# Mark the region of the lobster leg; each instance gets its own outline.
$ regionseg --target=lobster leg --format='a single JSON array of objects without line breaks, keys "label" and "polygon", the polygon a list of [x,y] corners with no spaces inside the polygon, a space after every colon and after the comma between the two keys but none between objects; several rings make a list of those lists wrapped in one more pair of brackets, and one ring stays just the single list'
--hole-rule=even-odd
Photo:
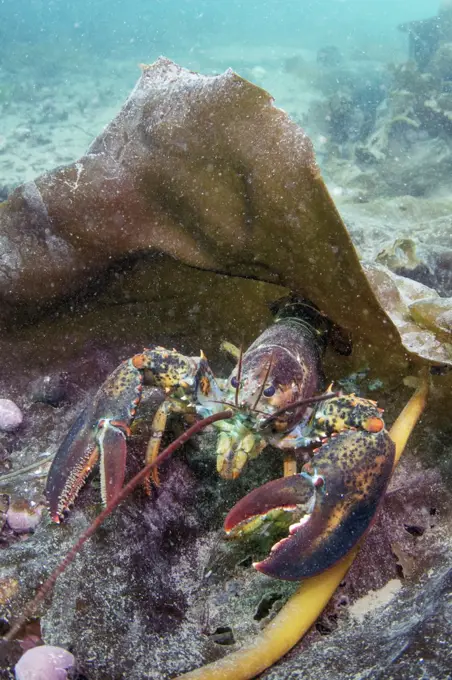
[{"label": "lobster leg", "polygon": [[[162,438],[166,428],[168,418],[171,413],[182,413],[187,414],[187,406],[184,404],[180,404],[176,401],[164,401],[159,407],[153,418],[152,427],[152,434],[147,446],[146,457],[146,464],[151,463],[159,456]],[[160,485],[159,475],[157,465],[152,469],[152,479],[156,487]],[[144,484],[147,494],[151,494],[150,480],[146,479]]]},{"label": "lobster leg", "polygon": [[285,477],[297,474],[297,464],[296,457],[292,454],[286,452],[284,459],[284,477]]},{"label": "lobster leg", "polygon": [[[159,407],[153,419],[152,426],[152,434],[147,446],[146,457],[146,464],[153,462],[158,457],[162,439],[166,427],[169,411],[169,404],[165,400]],[[153,481],[156,486],[160,485],[159,473],[157,467],[153,467],[152,474]],[[151,493],[150,479],[147,478],[144,483],[146,491],[149,496]]]}]

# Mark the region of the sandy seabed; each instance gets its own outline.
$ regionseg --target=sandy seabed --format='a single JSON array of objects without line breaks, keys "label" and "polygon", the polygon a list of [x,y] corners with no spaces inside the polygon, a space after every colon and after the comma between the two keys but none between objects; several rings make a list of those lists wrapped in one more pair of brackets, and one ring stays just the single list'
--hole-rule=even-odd
[{"label": "sandy seabed", "polygon": [[[50,76],[41,75],[37,66],[18,81],[18,73],[8,72],[6,67],[0,72],[0,195],[3,199],[11,189],[57,166],[72,162],[85,153],[91,142],[118,112],[139,77],[139,61],[129,60],[106,60],[83,65],[58,71]],[[283,47],[279,48],[247,50],[246,54],[239,48],[230,47],[213,52],[203,51],[198,54],[169,54],[165,55],[185,67],[208,74],[219,73],[231,66],[241,75],[267,90],[275,97],[276,105],[287,111],[297,122],[301,121],[310,104],[319,94],[296,76],[285,71],[284,62],[297,54],[314,63],[315,54]],[[14,92],[14,96],[1,98],[2,90]],[[153,62],[152,58],[143,61]]]}]

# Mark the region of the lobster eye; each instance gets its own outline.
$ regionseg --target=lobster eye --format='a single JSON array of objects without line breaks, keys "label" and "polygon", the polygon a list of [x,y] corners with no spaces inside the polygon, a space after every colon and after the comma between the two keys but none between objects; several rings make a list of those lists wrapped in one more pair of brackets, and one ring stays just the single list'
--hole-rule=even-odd
[{"label": "lobster eye", "polygon": [[235,376],[231,378],[231,384],[234,389],[237,389],[239,387],[239,383],[236,377]]},{"label": "lobster eye", "polygon": [[274,386],[272,385],[270,385],[270,386],[264,389],[263,394],[266,397],[270,397],[274,395],[276,390]]}]

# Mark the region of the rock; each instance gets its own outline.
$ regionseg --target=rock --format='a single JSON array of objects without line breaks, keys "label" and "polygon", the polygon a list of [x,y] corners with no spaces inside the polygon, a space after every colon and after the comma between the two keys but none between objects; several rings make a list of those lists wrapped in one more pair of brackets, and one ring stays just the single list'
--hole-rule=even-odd
[{"label": "rock", "polygon": [[22,424],[23,418],[22,413],[18,406],[14,402],[9,399],[2,398],[0,401],[0,430],[7,432],[11,432],[17,429]]},{"label": "rock", "polygon": [[64,680],[68,677],[66,671],[75,665],[75,658],[71,653],[62,648],[48,645],[44,645],[35,647],[26,651],[17,663],[15,667],[15,674],[16,680]]},{"label": "rock", "polygon": [[46,403],[55,406],[59,406],[67,398],[68,380],[68,375],[65,373],[54,373],[56,374],[46,375],[39,378],[31,385],[31,396],[33,401]]},{"label": "rock", "polygon": [[0,494],[0,534],[6,522],[6,517],[9,505],[9,496],[6,494]]}]

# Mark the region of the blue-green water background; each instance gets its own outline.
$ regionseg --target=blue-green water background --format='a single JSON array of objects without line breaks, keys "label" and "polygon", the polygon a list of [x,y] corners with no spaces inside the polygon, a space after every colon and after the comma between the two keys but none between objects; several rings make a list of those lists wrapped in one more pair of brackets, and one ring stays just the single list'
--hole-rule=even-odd
[{"label": "blue-green water background", "polygon": [[182,66],[208,75],[222,72],[229,67],[271,93],[279,106],[311,135],[323,170],[322,130],[315,125],[325,116],[315,111],[315,100],[340,91],[341,83],[330,69],[328,83],[319,83],[325,74],[318,73],[317,51],[332,45],[343,55],[339,75],[347,80],[351,72],[355,92],[363,82],[363,96],[370,100],[388,85],[388,63],[403,62],[408,58],[408,37],[398,29],[399,23],[437,15],[440,0],[18,0],[0,0],[0,201],[16,186],[60,165],[72,162],[86,152],[90,143],[116,115],[140,75],[138,64],[154,62],[160,56],[168,57]]},{"label": "blue-green water background", "polygon": [[0,0],[0,57],[10,60],[18,53],[23,60],[23,52],[28,46],[32,60],[37,46],[50,57],[58,60],[58,51],[71,56],[74,68],[77,68],[77,54],[89,55],[94,59],[109,57],[129,57],[138,61],[151,61],[161,54],[184,61],[183,65],[190,66],[193,48],[211,48],[236,45],[242,50],[248,47],[282,45],[315,49],[331,42],[341,48],[354,46],[358,49],[371,46],[390,57],[403,49],[406,39],[396,28],[400,22],[428,17],[437,14],[439,0],[126,0]]}]

